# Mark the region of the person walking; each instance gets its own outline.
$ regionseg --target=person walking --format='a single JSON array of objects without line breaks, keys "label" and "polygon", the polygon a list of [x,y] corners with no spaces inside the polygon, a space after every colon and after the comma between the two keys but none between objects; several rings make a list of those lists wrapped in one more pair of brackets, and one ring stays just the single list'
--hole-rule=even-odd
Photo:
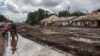
[{"label": "person walking", "polygon": [[3,37],[6,37],[6,34],[8,34],[9,27],[8,27],[7,23],[5,23],[2,25],[3,33],[2,31]]},{"label": "person walking", "polygon": [[13,23],[9,25],[9,28],[10,34],[13,40],[14,39],[16,35],[18,41],[17,29],[15,24]]},{"label": "person walking", "polygon": [[[9,25],[9,29],[11,37],[12,37],[11,44],[12,49],[10,50],[12,50],[12,54],[14,54],[17,49],[16,46],[17,46],[18,38],[16,25],[13,23]],[[17,40],[14,38],[17,37]]]}]

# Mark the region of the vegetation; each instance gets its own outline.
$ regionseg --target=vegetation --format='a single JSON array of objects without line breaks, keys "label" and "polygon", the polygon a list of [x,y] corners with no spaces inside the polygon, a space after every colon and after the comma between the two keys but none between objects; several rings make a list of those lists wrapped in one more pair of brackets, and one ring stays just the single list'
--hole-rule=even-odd
[{"label": "vegetation", "polygon": [[86,14],[80,11],[76,11],[72,13],[71,12],[70,16],[81,16]]},{"label": "vegetation", "polygon": [[38,9],[38,10],[34,12],[30,12],[27,17],[27,19],[25,23],[27,23],[31,25],[34,25],[39,23],[40,21],[41,20],[45,18],[47,18],[52,15],[56,15],[60,17],[64,17],[75,16],[79,16],[84,15],[86,14],[80,11],[76,11],[72,13],[68,12],[70,11],[65,10],[61,11],[57,14],[53,14],[48,11],[42,9]]},{"label": "vegetation", "polygon": [[80,11],[76,11],[71,13],[69,11],[65,10],[63,11],[61,11],[58,13],[59,17],[63,17],[76,16],[81,16],[86,14]]},{"label": "vegetation", "polygon": [[100,12],[100,9],[96,10],[99,12]]},{"label": "vegetation", "polygon": [[40,20],[41,20],[50,16],[53,15],[53,14],[48,11],[46,11],[42,9],[38,9],[38,11],[33,12],[29,13],[27,17],[28,17],[26,21],[26,23],[30,24],[31,25],[39,24]]},{"label": "vegetation", "polygon": [[3,15],[0,14],[0,22],[6,21],[7,22],[13,22],[13,21],[8,19]]},{"label": "vegetation", "polygon": [[12,20],[6,19],[6,22],[8,22],[12,23],[14,21]]},{"label": "vegetation", "polygon": [[58,13],[59,17],[65,17],[70,16],[70,12],[65,10],[63,11],[61,11]]},{"label": "vegetation", "polygon": [[2,15],[0,15],[0,22],[6,21],[6,18]]}]

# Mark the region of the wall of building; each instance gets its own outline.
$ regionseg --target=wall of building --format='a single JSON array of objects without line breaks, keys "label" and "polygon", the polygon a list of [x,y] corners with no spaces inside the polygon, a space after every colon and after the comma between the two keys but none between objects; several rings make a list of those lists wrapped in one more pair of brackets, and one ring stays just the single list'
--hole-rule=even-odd
[{"label": "wall of building", "polygon": [[59,22],[60,21],[54,23],[55,26],[68,26],[69,24],[69,22],[67,21],[61,21]]},{"label": "wall of building", "polygon": [[100,29],[100,21],[98,21],[98,26]]},{"label": "wall of building", "polygon": [[94,10],[92,13],[86,14],[89,16],[95,16],[100,15],[100,11],[98,11]]},{"label": "wall of building", "polygon": [[91,21],[90,26],[93,27],[97,27],[98,25],[98,21]]},{"label": "wall of building", "polygon": [[[79,27],[97,27],[98,25],[98,21],[90,21],[87,20],[83,21],[73,21],[72,26]],[[99,25],[100,27],[100,22]]]}]

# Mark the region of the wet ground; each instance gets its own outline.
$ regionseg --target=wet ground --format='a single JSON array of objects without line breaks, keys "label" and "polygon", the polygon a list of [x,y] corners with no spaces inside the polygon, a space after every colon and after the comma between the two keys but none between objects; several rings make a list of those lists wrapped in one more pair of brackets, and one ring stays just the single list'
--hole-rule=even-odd
[{"label": "wet ground", "polygon": [[3,48],[3,36],[1,35],[1,31],[0,34],[0,56],[2,56]]},{"label": "wet ground", "polygon": [[[67,52],[70,53],[75,54],[77,56],[100,56],[100,28],[85,28],[69,27],[43,27],[43,28],[36,26],[28,26],[28,27],[25,25],[20,25],[17,27],[19,28],[17,29],[22,31],[18,31],[23,37],[24,35],[24,37],[37,42],[41,44],[46,44],[54,48],[60,49],[61,50],[67,53]],[[24,29],[22,30],[20,29]]]},{"label": "wet ground", "polygon": [[[18,35],[19,39],[18,39],[18,42],[16,41],[16,39],[14,41],[12,41],[12,38],[10,37],[10,33],[8,37],[10,38],[8,39],[8,44],[7,41],[5,40],[4,53],[3,53],[3,56],[66,56],[67,55],[67,56],[73,56],[73,55],[67,53],[67,54],[60,53],[54,50],[50,49],[49,47],[46,47],[36,43],[36,42],[33,42],[33,41],[29,40],[21,36],[21,35]],[[13,48],[14,50],[12,50]],[[16,44],[16,43],[18,43]],[[13,42],[13,43],[12,43]],[[15,45],[15,46],[14,46]]]}]

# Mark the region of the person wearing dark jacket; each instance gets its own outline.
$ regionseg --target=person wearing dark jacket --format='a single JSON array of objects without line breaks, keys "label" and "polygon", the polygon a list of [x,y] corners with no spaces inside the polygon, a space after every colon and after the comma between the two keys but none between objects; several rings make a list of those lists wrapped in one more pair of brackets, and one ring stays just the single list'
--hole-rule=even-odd
[{"label": "person wearing dark jacket", "polygon": [[[9,29],[12,39],[16,38],[15,37],[16,35],[18,41],[18,39],[17,30],[16,25],[12,23],[12,24],[9,25]],[[15,36],[13,36],[14,33]]]}]

